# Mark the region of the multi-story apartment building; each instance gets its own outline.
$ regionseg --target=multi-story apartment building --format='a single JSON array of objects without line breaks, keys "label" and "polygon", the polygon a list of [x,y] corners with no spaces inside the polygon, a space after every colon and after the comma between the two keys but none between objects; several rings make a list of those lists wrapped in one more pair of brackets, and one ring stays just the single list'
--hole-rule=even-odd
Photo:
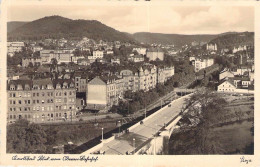
[{"label": "multi-story apartment building", "polygon": [[164,60],[164,52],[159,48],[149,48],[146,53],[146,57],[149,58],[150,61],[154,61],[158,59],[160,60]]},{"label": "multi-story apartment building", "polygon": [[210,66],[214,64],[214,59],[204,59],[199,58],[195,59],[195,64],[194,62],[195,68],[195,72],[198,72],[200,70]]},{"label": "multi-story apartment building", "polygon": [[45,64],[50,64],[52,59],[55,58],[57,60],[58,64],[63,63],[68,63],[72,61],[72,57],[74,56],[73,51],[75,50],[69,49],[64,49],[60,50],[41,50],[40,52],[40,56],[42,60],[42,63]]},{"label": "multi-story apartment building", "polygon": [[88,59],[96,60],[97,59],[102,59],[104,55],[104,51],[98,50],[94,50],[92,56],[88,56]]},{"label": "multi-story apartment building", "polygon": [[120,73],[120,77],[122,77],[124,82],[124,91],[130,90],[135,92],[136,91],[142,90],[147,91],[153,88],[155,88],[158,83],[165,83],[168,79],[174,75],[174,67],[163,67],[157,68],[156,66],[149,64],[147,64],[142,66],[137,69],[133,69],[129,70],[130,69],[122,70]]},{"label": "multi-story apartment building", "polygon": [[76,113],[75,107],[76,105],[76,90],[74,84],[72,80],[58,80],[42,79],[37,80],[11,80],[8,84],[7,90],[8,96],[8,122],[10,123],[14,122],[18,119],[26,119],[32,122],[40,123],[45,122],[55,121],[63,119],[65,120],[74,117]]},{"label": "multi-story apartment building", "polygon": [[25,45],[24,42],[7,42],[7,51],[8,55],[13,56],[15,52],[19,52],[23,50],[21,49],[26,46]]},{"label": "multi-story apartment building", "polygon": [[22,59],[22,66],[24,67],[28,67],[30,63],[31,64],[35,66],[36,65],[40,66],[38,65],[42,65],[42,59],[41,58],[31,57],[26,57]]},{"label": "multi-story apartment building", "polygon": [[78,92],[86,92],[87,90],[87,76],[83,74],[77,73],[76,72],[74,78],[76,90]]},{"label": "multi-story apartment building", "polygon": [[174,75],[175,71],[174,66],[170,66],[172,67],[158,67],[157,70],[157,83],[164,83],[170,78]]},{"label": "multi-story apartment building", "polygon": [[217,51],[217,44],[209,43],[206,45],[206,49],[210,51]]},{"label": "multi-story apartment building", "polygon": [[135,75],[135,80],[139,80],[139,90],[149,91],[151,89],[156,87],[157,81],[157,70],[156,66],[152,65],[153,66],[149,65],[145,65],[147,66],[140,67],[138,71],[138,75]]},{"label": "multi-story apartment building", "polygon": [[87,104],[87,108],[91,109],[95,109],[108,110],[113,105],[117,105],[119,101],[120,98],[123,97],[123,92],[124,86],[123,79],[115,76],[97,76],[88,83],[87,94],[87,98],[86,100]]}]

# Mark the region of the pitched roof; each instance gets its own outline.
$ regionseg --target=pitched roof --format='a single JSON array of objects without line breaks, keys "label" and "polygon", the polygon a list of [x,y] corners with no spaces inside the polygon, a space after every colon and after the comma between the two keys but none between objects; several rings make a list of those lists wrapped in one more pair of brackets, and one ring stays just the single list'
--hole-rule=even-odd
[{"label": "pitched roof", "polygon": [[233,78],[226,78],[222,79],[219,83],[218,86],[224,83],[224,82],[228,82],[235,87],[237,86],[234,85],[234,81]]},{"label": "pitched roof", "polygon": [[90,81],[89,82],[88,84],[95,85],[106,85],[106,84],[102,79],[101,80],[99,76],[96,77]]}]

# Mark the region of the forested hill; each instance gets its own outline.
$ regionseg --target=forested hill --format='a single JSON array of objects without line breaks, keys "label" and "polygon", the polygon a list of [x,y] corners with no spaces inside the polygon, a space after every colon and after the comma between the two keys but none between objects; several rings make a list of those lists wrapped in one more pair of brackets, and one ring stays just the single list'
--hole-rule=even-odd
[{"label": "forested hill", "polygon": [[98,21],[94,20],[74,20],[66,18],[59,16],[48,16],[50,17],[45,17],[25,24],[14,29],[8,33],[8,39],[11,40],[35,39],[50,38],[82,38],[83,36],[87,37],[91,39],[98,40],[115,41],[128,42],[132,43],[137,42],[130,36],[125,34],[105,25]]},{"label": "forested hill", "polygon": [[236,47],[240,45],[248,45],[253,46],[254,44],[254,32],[243,32],[241,33],[233,33],[222,35],[210,41],[210,43],[216,43],[218,47],[218,49],[228,48],[231,49],[236,46]]},{"label": "forested hill", "polygon": [[19,27],[23,26],[25,24],[29,22],[23,22],[15,21],[11,21],[13,22],[8,22],[7,25],[7,32],[10,32],[18,28]]},{"label": "forested hill", "polygon": [[150,44],[154,43],[167,44],[173,44],[178,47],[188,44],[190,44],[194,41],[201,42],[208,42],[217,37],[219,35],[189,35],[175,34],[171,34],[153,33],[144,32],[140,32],[138,33],[134,33],[133,36],[137,41]]}]

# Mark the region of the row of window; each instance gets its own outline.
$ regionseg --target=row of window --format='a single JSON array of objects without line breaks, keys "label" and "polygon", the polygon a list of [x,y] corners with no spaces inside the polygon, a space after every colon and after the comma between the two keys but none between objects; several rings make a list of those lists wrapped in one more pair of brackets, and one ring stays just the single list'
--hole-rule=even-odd
[{"label": "row of window", "polygon": [[[25,92],[21,93],[23,92],[20,92],[16,93],[11,93],[10,92],[9,97],[31,97],[31,93],[29,92]],[[32,95],[33,97],[46,96],[44,95],[49,96],[53,96],[53,92],[46,92],[48,93],[44,92],[40,92],[42,93],[33,93]],[[67,91],[63,92],[64,96],[71,95],[75,95],[75,92],[73,91],[65,92]],[[56,96],[62,96],[62,92],[56,92]]]},{"label": "row of window", "polygon": [[[52,117],[51,118],[55,117],[59,118],[57,117],[65,117],[65,118],[71,115],[71,113],[68,113],[68,115],[65,111],[65,113],[55,113],[39,114],[25,114],[21,115],[20,113],[20,115],[10,114],[8,118],[11,119],[23,119],[21,118],[29,119],[34,118],[32,119],[43,118],[48,118]],[[73,114],[72,112],[72,115],[75,115],[75,113]]]},{"label": "row of window", "polygon": [[[31,111],[31,109],[34,111],[53,111],[54,109],[54,107],[52,106],[48,106],[42,107],[44,106],[40,107],[42,106],[36,106],[32,107],[16,107],[18,108],[13,107],[9,108],[9,111]],[[63,110],[61,109],[65,110],[69,109],[70,110],[74,109],[75,107],[74,105],[70,106],[62,105],[64,106],[57,106],[55,107],[57,111],[58,110]]]}]

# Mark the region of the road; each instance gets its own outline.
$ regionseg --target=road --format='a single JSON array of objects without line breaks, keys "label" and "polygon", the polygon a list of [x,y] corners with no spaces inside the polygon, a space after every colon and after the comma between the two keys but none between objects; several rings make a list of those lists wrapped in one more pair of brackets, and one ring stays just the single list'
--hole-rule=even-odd
[{"label": "road", "polygon": [[178,99],[172,102],[171,103],[171,107],[166,107],[161,111],[154,116],[144,122],[142,125],[140,124],[129,132],[124,134],[119,137],[116,138],[116,139],[104,144],[102,148],[98,150],[97,150],[93,152],[101,151],[101,152],[105,151],[105,154],[114,155],[122,154],[126,154],[126,152],[131,152],[137,147],[141,145],[146,141],[153,137],[164,125],[164,124],[169,122],[170,121],[180,112],[185,101],[185,99],[189,98],[190,95],[188,95],[183,98]]}]

